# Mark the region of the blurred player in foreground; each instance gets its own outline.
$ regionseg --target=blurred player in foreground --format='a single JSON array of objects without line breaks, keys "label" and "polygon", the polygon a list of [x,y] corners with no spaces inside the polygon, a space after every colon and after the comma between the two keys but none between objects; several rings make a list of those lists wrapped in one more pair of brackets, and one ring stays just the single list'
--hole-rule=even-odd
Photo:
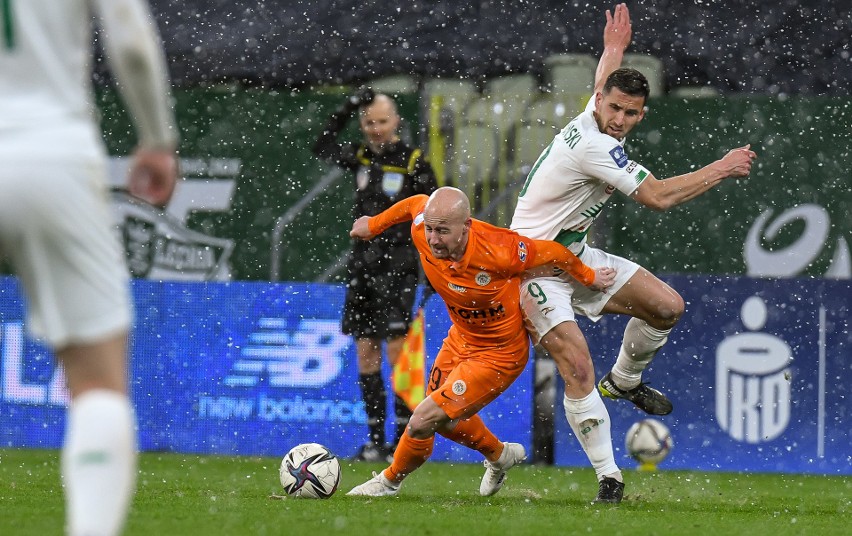
[{"label": "blurred player in foreground", "polygon": [[92,113],[91,69],[94,14],[98,18],[109,63],[137,127],[139,139],[129,179],[130,192],[159,207],[168,201],[175,185],[177,136],[162,49],[148,6],[140,0],[22,0],[3,2],[0,24],[0,251],[9,258],[25,289],[30,329],[49,344],[63,367],[71,397],[61,463],[66,500],[66,531],[72,535],[109,535],[121,532],[135,488],[136,466],[135,419],[127,391],[126,341],[131,319],[129,280],[122,252],[111,225],[106,186],[107,160],[97,122]]},{"label": "blurred player in foreground", "polygon": [[[543,151],[522,188],[511,225],[512,230],[531,237],[554,240],[568,247],[589,266],[612,266],[619,272],[610,294],[592,293],[559,274],[545,271],[528,275],[521,285],[521,302],[534,340],[551,354],[565,383],[564,407],[567,420],[595,470],[599,481],[598,502],[618,503],[623,499],[624,481],[613,455],[609,414],[600,396],[628,400],[650,415],[666,415],[672,411],[672,404],[664,394],[642,382],[642,373],[663,345],[685,309],[683,299],[675,290],[634,262],[587,245],[588,230],[613,193],[617,191],[654,210],[666,210],[703,194],[730,177],[746,177],[756,156],[747,146],[732,150],[721,159],[695,171],[660,181],[644,167],[629,159],[623,145],[627,134],[643,119],[649,86],[645,76],[633,69],[619,69],[625,51],[631,40],[631,25],[626,4],[618,4],[613,15],[607,10],[603,52],[596,72],[594,93],[585,111],[570,122]],[[631,316],[625,329],[621,349],[612,370],[601,379],[598,392],[595,388],[595,372],[588,345],[576,322],[575,311],[597,322],[603,314],[621,314]]]},{"label": "blurred player in foreground", "polygon": [[397,447],[390,467],[350,491],[349,495],[380,496],[398,494],[402,480],[422,465],[431,456],[435,432],[485,455],[486,471],[479,488],[482,495],[493,495],[502,487],[506,471],[526,458],[525,448],[520,444],[500,442],[476,414],[508,388],[524,369],[529,355],[529,343],[519,304],[519,277],[526,269],[554,263],[595,291],[605,291],[614,279],[615,271],[609,268],[589,269],[565,248],[555,242],[534,240],[471,218],[468,197],[458,189],[443,186],[429,196],[419,195],[403,200],[377,216],[358,218],[349,235],[368,240],[395,224],[412,220],[411,233],[428,280],[447,305],[452,324],[429,376],[426,398],[417,406]]}]

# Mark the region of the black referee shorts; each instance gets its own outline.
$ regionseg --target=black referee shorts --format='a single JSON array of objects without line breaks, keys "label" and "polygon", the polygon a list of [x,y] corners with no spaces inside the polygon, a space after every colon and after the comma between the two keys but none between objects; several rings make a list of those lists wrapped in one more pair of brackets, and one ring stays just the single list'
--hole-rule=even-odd
[{"label": "black referee shorts", "polygon": [[388,339],[406,335],[411,320],[419,272],[416,249],[412,246],[380,248],[374,247],[355,247],[348,263],[349,282],[347,287],[342,324],[342,333],[357,337]]}]

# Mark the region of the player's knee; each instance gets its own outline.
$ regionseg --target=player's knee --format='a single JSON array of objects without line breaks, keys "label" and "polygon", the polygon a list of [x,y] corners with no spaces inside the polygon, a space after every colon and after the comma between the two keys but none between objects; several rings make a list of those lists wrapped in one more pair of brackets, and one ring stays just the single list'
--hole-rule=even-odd
[{"label": "player's knee", "polygon": [[450,419],[442,409],[428,398],[417,407],[409,420],[407,431],[408,435],[416,439],[424,439],[433,436],[439,428],[449,423]]},{"label": "player's knee", "polygon": [[594,371],[591,358],[586,349],[571,343],[564,339],[556,341],[551,341],[547,348],[556,363],[558,370],[566,385],[581,386],[585,386],[592,385],[594,381]]},{"label": "player's knee", "polygon": [[425,439],[434,435],[437,429],[435,424],[423,419],[415,419],[415,416],[412,416],[407,427],[406,431],[409,436],[415,439]]},{"label": "player's knee", "polygon": [[682,316],[685,310],[685,304],[683,299],[679,294],[675,293],[660,309],[657,316],[659,321],[659,325],[653,326],[658,329],[670,329],[675,326]]}]

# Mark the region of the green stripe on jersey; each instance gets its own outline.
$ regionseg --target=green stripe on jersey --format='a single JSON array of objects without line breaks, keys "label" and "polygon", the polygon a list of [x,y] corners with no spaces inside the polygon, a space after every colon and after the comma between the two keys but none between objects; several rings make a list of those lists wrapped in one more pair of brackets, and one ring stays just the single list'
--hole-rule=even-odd
[{"label": "green stripe on jersey", "polygon": [[535,173],[541,164],[547,157],[552,147],[555,140],[548,145],[548,146],[538,159],[529,173],[525,183],[519,194],[519,198],[524,196],[531,181]]},{"label": "green stripe on jersey", "polygon": [[13,0],[0,0],[0,18],[2,18],[2,23],[3,43],[5,48],[9,50],[13,49],[15,44],[15,39],[11,1]]},{"label": "green stripe on jersey", "polygon": [[555,237],[554,241],[555,241],[567,247],[574,243],[580,242],[585,238],[588,233],[589,229],[581,232],[564,229]]}]

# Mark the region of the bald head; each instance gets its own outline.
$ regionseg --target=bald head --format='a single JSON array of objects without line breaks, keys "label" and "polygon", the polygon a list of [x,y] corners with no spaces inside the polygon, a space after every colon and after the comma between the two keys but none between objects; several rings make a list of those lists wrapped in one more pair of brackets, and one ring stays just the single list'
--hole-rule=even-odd
[{"label": "bald head", "polygon": [[468,240],[468,232],[471,224],[470,209],[470,204],[466,195],[460,189],[449,187],[443,187],[438,189],[431,195],[424,208],[424,224],[427,241],[433,254],[437,258],[458,261],[463,257]]},{"label": "bald head", "polygon": [[359,118],[359,125],[369,147],[375,154],[381,154],[394,143],[399,140],[397,133],[400,121],[395,102],[389,96],[382,94],[377,94],[371,103],[361,108]]},{"label": "bald head", "polygon": [[470,218],[470,205],[469,200],[465,193],[456,188],[450,187],[441,187],[433,192],[426,204],[424,210],[424,216],[432,219],[446,221],[464,221]]},{"label": "bald head", "polygon": [[375,95],[373,100],[369,104],[361,106],[360,110],[363,115],[368,109],[374,108],[381,111],[390,113],[394,115],[398,115],[397,107],[395,102],[392,98],[385,94],[380,93]]}]

